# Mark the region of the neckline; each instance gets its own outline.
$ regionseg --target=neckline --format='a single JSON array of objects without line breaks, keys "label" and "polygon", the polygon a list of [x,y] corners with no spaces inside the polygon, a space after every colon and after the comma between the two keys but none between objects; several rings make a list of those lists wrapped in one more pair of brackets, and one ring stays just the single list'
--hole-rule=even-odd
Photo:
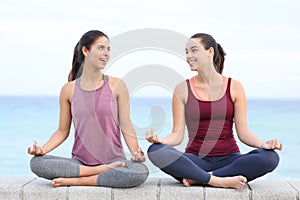
[{"label": "neckline", "polygon": [[190,89],[191,93],[195,99],[201,102],[209,103],[212,102],[216,102],[220,101],[225,98],[226,95],[229,88],[228,89],[229,85],[229,82],[230,78],[227,78],[227,81],[225,86],[224,83],[224,79],[226,79],[226,77],[222,76],[223,86],[224,91],[222,95],[220,95],[220,97],[218,99],[214,100],[209,100],[201,99],[196,90],[194,83],[194,79],[195,77],[190,78],[192,79],[188,79],[188,85]]},{"label": "neckline", "polygon": [[108,76],[104,74],[103,75],[103,79],[104,83],[97,88],[93,89],[94,90],[89,90],[83,89],[80,85],[80,78],[82,77],[77,78],[76,80],[76,84],[81,91],[88,92],[96,92],[105,86],[105,85],[108,81]]}]

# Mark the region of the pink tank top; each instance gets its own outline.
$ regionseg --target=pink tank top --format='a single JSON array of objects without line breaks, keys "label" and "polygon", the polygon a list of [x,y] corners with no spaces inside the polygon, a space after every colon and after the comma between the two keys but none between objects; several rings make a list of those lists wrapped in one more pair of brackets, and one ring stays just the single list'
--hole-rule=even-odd
[{"label": "pink tank top", "polygon": [[202,156],[222,156],[237,152],[239,152],[239,149],[234,138],[233,131],[233,126],[234,106],[231,98],[230,91],[231,79],[229,77],[226,91],[224,96],[218,100],[214,101],[203,101],[196,98],[192,92],[191,89],[189,80],[186,80],[188,88],[188,99],[186,105],[185,111],[186,123],[189,137],[189,141],[186,148],[186,153],[191,153]]},{"label": "pink tank top", "polygon": [[76,79],[76,82],[71,104],[71,110],[75,131],[75,139],[72,152],[72,157],[82,162],[87,165],[96,165],[108,163],[125,158],[124,152],[120,136],[120,132],[117,101],[109,86],[108,77],[104,74],[104,84],[99,88],[93,91],[87,91],[80,88],[80,79]]}]

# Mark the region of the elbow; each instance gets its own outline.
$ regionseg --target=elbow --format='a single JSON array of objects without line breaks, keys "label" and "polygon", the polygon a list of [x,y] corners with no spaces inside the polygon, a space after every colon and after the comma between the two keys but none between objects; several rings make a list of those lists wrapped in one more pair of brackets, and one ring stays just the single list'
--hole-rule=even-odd
[{"label": "elbow", "polygon": [[173,146],[177,146],[181,144],[180,140],[179,142],[175,142],[173,145]]},{"label": "elbow", "polygon": [[67,130],[62,130],[60,129],[56,131],[62,136],[63,140],[67,139],[70,133],[70,130],[65,129]]},{"label": "elbow", "polygon": [[183,140],[183,137],[175,137],[175,138],[172,142],[172,146],[177,146],[181,144]]}]

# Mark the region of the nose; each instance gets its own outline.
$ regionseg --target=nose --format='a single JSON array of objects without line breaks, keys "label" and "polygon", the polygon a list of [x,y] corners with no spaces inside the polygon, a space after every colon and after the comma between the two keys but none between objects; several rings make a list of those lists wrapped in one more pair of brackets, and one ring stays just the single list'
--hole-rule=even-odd
[{"label": "nose", "polygon": [[191,53],[188,51],[186,54],[186,60],[190,59],[191,57]]},{"label": "nose", "polygon": [[103,53],[104,55],[109,56],[110,52],[109,49],[105,48],[104,47]]}]

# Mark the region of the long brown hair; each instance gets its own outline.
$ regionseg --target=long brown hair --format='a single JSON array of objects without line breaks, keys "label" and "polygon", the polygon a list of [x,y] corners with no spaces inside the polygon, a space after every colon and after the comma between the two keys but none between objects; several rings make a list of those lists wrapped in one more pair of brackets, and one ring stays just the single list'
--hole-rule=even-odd
[{"label": "long brown hair", "polygon": [[72,81],[81,76],[82,72],[82,64],[84,61],[84,56],[82,51],[82,47],[86,47],[89,51],[94,42],[100,37],[105,37],[108,39],[109,39],[107,35],[100,31],[96,30],[90,30],[84,34],[76,45],[74,49],[72,64],[72,68],[68,76],[68,81]]},{"label": "long brown hair", "polygon": [[207,50],[211,47],[213,47],[214,51],[214,55],[213,59],[215,68],[218,73],[222,74],[224,66],[225,56],[226,54],[221,45],[216,42],[214,38],[210,35],[205,33],[196,33],[198,34],[194,34],[191,38],[199,38],[201,39],[201,43],[203,44],[205,49]]}]

